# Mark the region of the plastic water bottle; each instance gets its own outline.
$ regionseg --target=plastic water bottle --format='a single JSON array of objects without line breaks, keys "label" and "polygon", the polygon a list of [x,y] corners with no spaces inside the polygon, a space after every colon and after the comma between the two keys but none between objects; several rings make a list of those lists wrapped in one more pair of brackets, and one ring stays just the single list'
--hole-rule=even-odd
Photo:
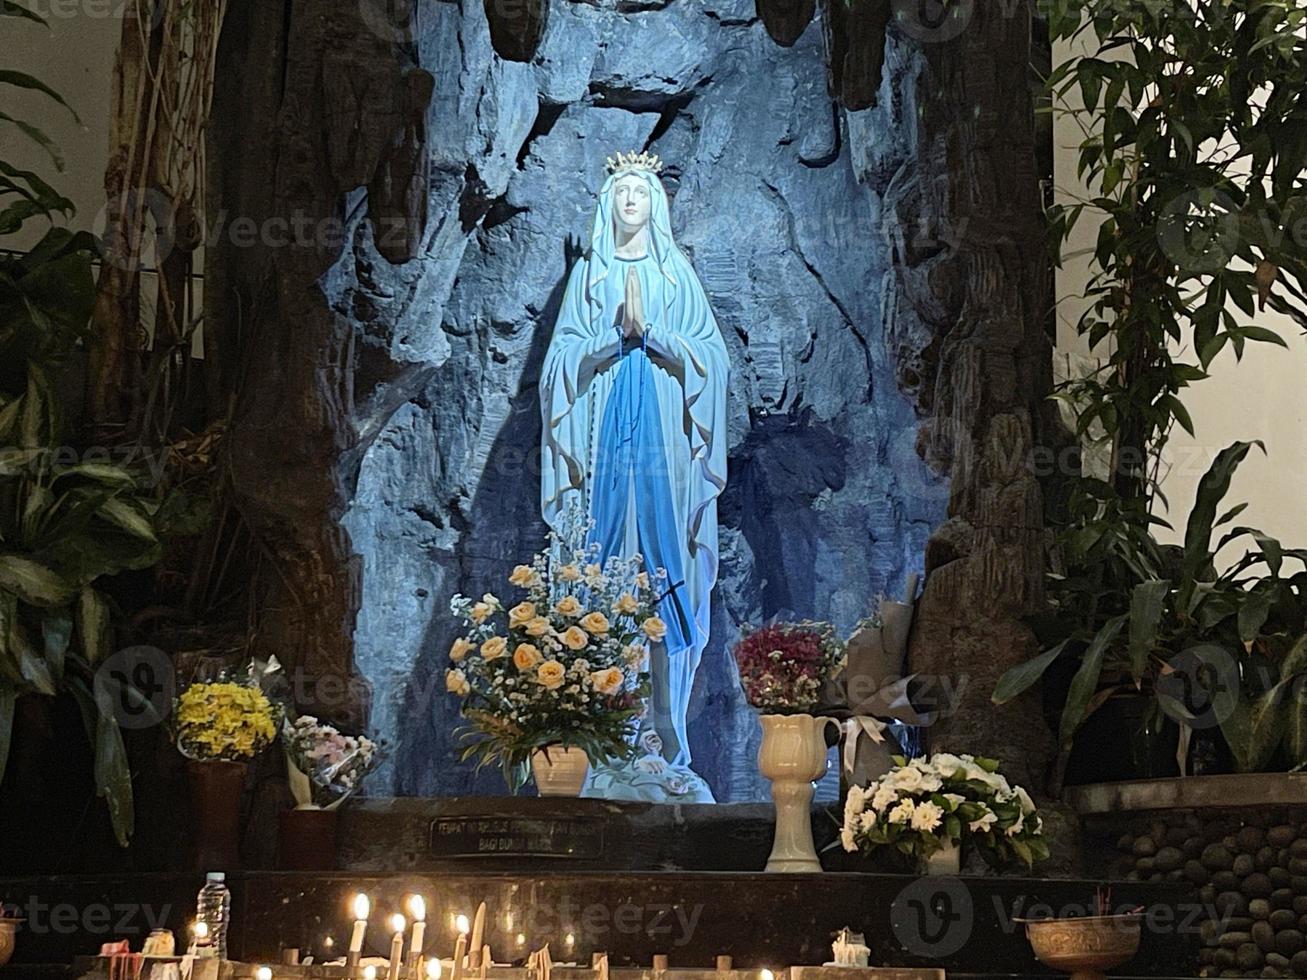
[{"label": "plastic water bottle", "polygon": [[231,895],[225,884],[225,872],[208,872],[205,884],[199,892],[197,898],[197,920],[207,924],[209,941],[217,957],[223,960],[227,959],[227,936],[231,904]]}]

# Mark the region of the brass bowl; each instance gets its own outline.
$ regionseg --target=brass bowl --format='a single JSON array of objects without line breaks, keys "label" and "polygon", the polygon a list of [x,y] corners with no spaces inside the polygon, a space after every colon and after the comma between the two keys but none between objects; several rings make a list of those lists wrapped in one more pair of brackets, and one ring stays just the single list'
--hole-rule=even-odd
[{"label": "brass bowl", "polygon": [[6,965],[14,953],[16,942],[16,934],[22,919],[5,917],[0,917],[0,966]]},{"label": "brass bowl", "polygon": [[1072,980],[1102,980],[1106,971],[1127,962],[1137,953],[1140,943],[1141,915],[1127,914],[1058,919],[1016,920],[1025,924],[1027,936],[1038,959],[1045,965],[1072,974]]}]

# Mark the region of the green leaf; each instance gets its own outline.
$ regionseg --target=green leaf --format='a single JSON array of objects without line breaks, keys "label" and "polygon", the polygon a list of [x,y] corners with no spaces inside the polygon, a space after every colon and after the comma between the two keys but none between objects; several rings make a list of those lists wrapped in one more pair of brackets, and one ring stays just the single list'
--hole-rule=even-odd
[{"label": "green leaf", "polygon": [[134,804],[131,776],[121,731],[112,715],[103,713],[98,718],[94,740],[95,750],[95,781],[99,794],[107,803],[112,824],[120,846],[126,848],[134,831]]},{"label": "green leaf", "polygon": [[58,608],[45,611],[41,621],[44,657],[57,682],[62,682],[65,660],[71,637],[73,622],[70,612],[65,608]]},{"label": "green leaf", "polygon": [[102,595],[96,590],[88,586],[81,590],[76,608],[78,633],[81,639],[83,654],[88,663],[93,667],[99,664],[108,653],[109,643],[109,608]]},{"label": "green leaf", "polygon": [[16,700],[17,694],[13,688],[0,681],[0,781],[3,781],[11,744]]},{"label": "green leaf", "polygon": [[9,623],[8,641],[11,652],[17,659],[21,676],[26,684],[35,692],[52,697],[57,693],[57,685],[51,667],[32,644],[22,624],[15,620]]},{"label": "green leaf", "polygon": [[75,120],[80,124],[81,120],[66,101],[54,90],[44,83],[32,76],[25,73],[12,70],[0,69],[0,84],[8,84],[19,88],[41,92],[66,108]]},{"label": "green leaf", "polygon": [[1110,619],[1095,636],[1084,654],[1081,666],[1073,678],[1062,714],[1060,729],[1060,738],[1063,746],[1069,746],[1075,732],[1087,714],[1090,701],[1098,689],[1105,653],[1120,632],[1127,618],[1123,615]]},{"label": "green leaf", "polygon": [[1249,650],[1257,639],[1268,617],[1273,601],[1273,596],[1268,592],[1257,592],[1249,595],[1239,606],[1237,617],[1237,626],[1240,639]]},{"label": "green leaf", "polygon": [[[44,26],[48,26],[47,21],[40,15],[13,0],[0,0],[0,16],[17,17],[27,19]],[[0,776],[4,768],[0,765]]]},{"label": "green leaf", "polygon": [[999,705],[1007,703],[1034,685],[1065,648],[1069,640],[1065,640],[1055,646],[1026,662],[1015,666],[1006,671],[999,680],[992,695],[992,702]]},{"label": "green leaf", "polygon": [[156,536],[149,520],[134,506],[121,498],[115,497],[103,503],[97,512],[99,516],[134,536],[150,542],[156,541]]},{"label": "green leaf", "polygon": [[65,164],[64,160],[55,143],[41,130],[23,121],[0,111],[0,121],[9,122],[44,149],[51,158],[57,170],[63,171]]},{"label": "green leaf", "polygon": [[0,554],[0,588],[12,593],[30,605],[45,607],[63,605],[71,599],[74,591],[73,587],[63,576],[38,562],[15,554]]},{"label": "green leaf", "polygon": [[1156,639],[1157,630],[1170,589],[1170,582],[1163,580],[1153,580],[1138,584],[1132,591],[1129,624],[1129,651],[1132,675],[1137,682],[1141,678],[1147,665],[1147,660]]},{"label": "green leaf", "polygon": [[1186,527],[1182,565],[1181,606],[1185,604],[1199,575],[1211,562],[1211,536],[1217,508],[1229,489],[1234,473],[1254,445],[1264,449],[1262,442],[1247,442],[1239,441],[1221,450],[1199,482]]}]

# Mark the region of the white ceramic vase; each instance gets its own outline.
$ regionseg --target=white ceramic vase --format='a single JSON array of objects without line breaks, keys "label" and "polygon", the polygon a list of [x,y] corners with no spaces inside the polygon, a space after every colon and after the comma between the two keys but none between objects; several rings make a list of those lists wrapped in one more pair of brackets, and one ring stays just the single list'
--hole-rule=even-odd
[{"label": "white ceramic vase", "polygon": [[534,751],[531,756],[532,771],[539,795],[543,797],[578,797],[584,785],[589,769],[588,757],[583,749],[551,745]]},{"label": "white ceramic vase", "polygon": [[932,876],[956,876],[960,874],[960,847],[952,841],[948,841],[938,850],[924,860],[924,874]]},{"label": "white ceramic vase", "polygon": [[771,793],[776,812],[775,833],[772,851],[765,870],[769,872],[821,872],[812,836],[810,806],[813,795],[813,783],[825,773],[827,752],[824,733],[827,724],[836,724],[834,719],[803,714],[791,715],[763,714],[761,718],[763,737],[759,755],[760,772],[771,781]]}]

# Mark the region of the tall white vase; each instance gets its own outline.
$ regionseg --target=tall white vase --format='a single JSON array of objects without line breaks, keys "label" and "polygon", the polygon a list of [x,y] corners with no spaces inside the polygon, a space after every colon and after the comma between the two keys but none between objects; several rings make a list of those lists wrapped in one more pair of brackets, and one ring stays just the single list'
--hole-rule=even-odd
[{"label": "tall white vase", "polygon": [[761,716],[763,738],[759,755],[760,772],[771,781],[771,793],[776,812],[775,833],[772,851],[765,870],[769,872],[821,872],[812,836],[810,808],[815,781],[825,772],[827,751],[824,738],[825,725],[836,724],[835,719],[806,715],[765,715]]}]

